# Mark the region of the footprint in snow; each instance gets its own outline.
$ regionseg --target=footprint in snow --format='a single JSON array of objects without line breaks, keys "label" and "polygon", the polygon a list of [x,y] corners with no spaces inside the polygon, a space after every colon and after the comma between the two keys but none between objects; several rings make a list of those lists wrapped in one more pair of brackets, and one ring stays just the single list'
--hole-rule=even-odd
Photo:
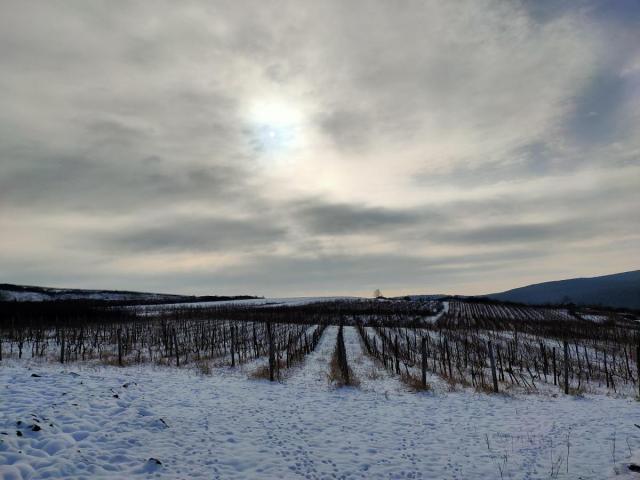
[{"label": "footprint in snow", "polygon": [[163,463],[159,460],[153,457],[152,457],[147,460],[147,461],[142,469],[142,472],[147,473],[151,473],[161,468]]}]

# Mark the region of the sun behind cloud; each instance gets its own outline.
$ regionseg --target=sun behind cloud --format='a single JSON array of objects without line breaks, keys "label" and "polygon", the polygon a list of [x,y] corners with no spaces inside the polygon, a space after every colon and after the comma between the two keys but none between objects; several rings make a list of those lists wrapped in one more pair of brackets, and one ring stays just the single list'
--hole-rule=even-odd
[{"label": "sun behind cloud", "polygon": [[289,150],[302,145],[304,132],[303,125],[304,116],[301,109],[296,107],[293,102],[280,98],[272,97],[257,99],[250,103],[247,116],[248,129],[252,148],[265,155],[282,159],[284,154]]}]

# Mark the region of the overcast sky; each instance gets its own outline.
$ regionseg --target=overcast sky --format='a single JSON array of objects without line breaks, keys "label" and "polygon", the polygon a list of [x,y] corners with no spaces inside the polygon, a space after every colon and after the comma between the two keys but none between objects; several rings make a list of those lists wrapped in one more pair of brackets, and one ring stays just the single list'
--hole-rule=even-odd
[{"label": "overcast sky", "polygon": [[529,1],[239,1],[165,2],[2,0],[0,8],[0,282],[67,287],[130,289],[181,293],[286,295],[387,293],[487,293],[539,281],[640,269],[640,4],[636,1],[533,0]]}]

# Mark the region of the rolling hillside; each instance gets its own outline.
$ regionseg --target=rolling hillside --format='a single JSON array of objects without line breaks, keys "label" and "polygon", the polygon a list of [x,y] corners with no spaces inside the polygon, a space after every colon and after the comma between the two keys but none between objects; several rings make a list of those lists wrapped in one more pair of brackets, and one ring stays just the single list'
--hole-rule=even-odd
[{"label": "rolling hillside", "polygon": [[258,297],[245,295],[237,296],[192,296],[169,294],[127,291],[54,288],[8,284],[0,284],[0,301],[34,302],[60,300],[90,300],[118,302],[166,303],[219,301],[241,299],[253,299]]},{"label": "rolling hillside", "polygon": [[640,309],[640,270],[589,278],[580,278],[546,282],[513,289],[504,292],[486,295],[488,297],[496,300],[517,302],[531,304],[545,304],[574,303],[580,305],[599,305],[620,308]]}]

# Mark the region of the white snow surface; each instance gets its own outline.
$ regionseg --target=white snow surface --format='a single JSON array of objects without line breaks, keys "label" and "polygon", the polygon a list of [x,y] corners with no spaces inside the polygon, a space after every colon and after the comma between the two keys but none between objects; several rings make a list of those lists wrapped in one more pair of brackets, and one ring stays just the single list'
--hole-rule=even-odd
[{"label": "white snow surface", "polygon": [[[532,395],[524,396],[487,395],[464,390],[455,392],[415,393],[402,388],[398,380],[384,371],[378,380],[365,375],[373,363],[363,354],[355,328],[345,327],[345,346],[355,374],[361,377],[361,388],[333,388],[326,382],[326,371],[335,343],[337,327],[328,327],[315,352],[282,383],[248,379],[246,369],[218,368],[209,376],[198,375],[191,369],[143,366],[121,368],[39,363],[35,360],[4,360],[0,365],[0,479],[78,478],[247,479],[259,478],[430,479],[531,479],[564,478],[601,479],[614,475],[614,468],[622,469],[632,452],[636,456],[640,445],[640,430],[632,425],[640,422],[640,409],[637,400],[598,395],[581,397]],[[557,465],[558,477],[552,477],[553,464]],[[567,474],[567,439],[570,445]],[[42,430],[31,431],[34,424]]]}]

